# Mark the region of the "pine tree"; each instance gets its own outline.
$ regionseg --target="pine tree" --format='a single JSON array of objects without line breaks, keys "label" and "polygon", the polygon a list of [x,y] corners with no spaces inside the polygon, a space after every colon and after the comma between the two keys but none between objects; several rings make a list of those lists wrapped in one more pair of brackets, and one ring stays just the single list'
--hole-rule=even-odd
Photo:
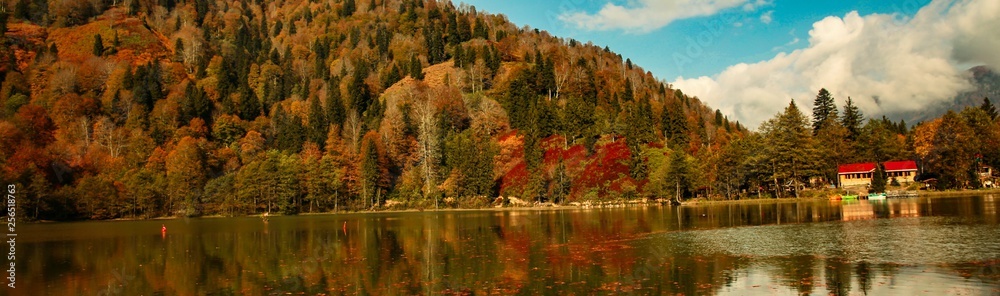
[{"label": "pine tree", "polygon": [[244,86],[245,87],[241,87],[240,95],[239,110],[239,116],[241,119],[251,121],[257,118],[261,113],[261,105],[259,100],[255,94],[248,87]]},{"label": "pine tree", "polygon": [[[815,154],[809,121],[805,115],[799,110],[793,100],[783,113],[777,115],[763,124],[761,128],[765,135],[766,149],[765,154],[770,161],[771,175],[776,187],[780,188],[784,185],[778,183],[780,179],[795,186],[805,179],[817,173],[817,168],[814,159]],[[799,190],[794,190],[797,198]]]},{"label": "pine tree", "polygon": [[488,29],[482,19],[477,17],[475,23],[475,27],[474,29],[472,38],[481,38],[485,40],[489,39],[488,33]]},{"label": "pine tree", "polygon": [[661,128],[663,131],[663,135],[667,142],[674,147],[683,147],[687,145],[689,140],[688,133],[688,123],[681,105],[676,103],[672,103],[664,106],[663,114],[661,116]]},{"label": "pine tree", "polygon": [[95,34],[94,36],[93,53],[95,56],[102,56],[104,51],[104,47],[101,35],[99,34]]},{"label": "pine tree", "polygon": [[665,183],[675,192],[674,197],[675,201],[680,202],[683,195],[689,189],[691,182],[691,169],[688,163],[686,154],[681,149],[676,149],[671,152],[671,156],[669,164],[669,170],[664,178],[667,182]]},{"label": "pine tree", "polygon": [[279,104],[275,107],[273,119],[275,123],[274,127],[275,143],[276,148],[280,150],[296,153],[300,151],[305,140],[305,129],[302,125],[302,119],[295,115],[286,113],[282,106]]},{"label": "pine tree", "polygon": [[346,117],[346,113],[339,86],[339,80],[335,78],[327,87],[327,97],[326,102],[327,118],[330,124],[342,125]]},{"label": "pine tree", "polygon": [[813,113],[813,121],[812,125],[813,129],[813,135],[816,135],[823,127],[829,123],[827,120],[831,118],[835,120],[837,117],[837,109],[835,105],[834,99],[830,93],[824,88],[819,91],[814,102]]},{"label": "pine tree", "polygon": [[844,107],[844,116],[841,121],[842,125],[848,130],[847,138],[853,141],[856,140],[859,136],[861,130],[861,126],[864,116],[858,107],[854,105],[852,99],[849,97]]},{"label": "pine tree", "polygon": [[343,5],[341,12],[341,16],[347,17],[351,16],[355,13],[357,8],[354,0],[346,0]]},{"label": "pine tree", "polygon": [[174,61],[180,62],[184,62],[184,44],[181,38],[177,38],[175,41],[174,50]]},{"label": "pine tree", "polygon": [[416,55],[411,55],[410,63],[409,67],[410,71],[409,74],[413,79],[424,80],[423,67],[420,61]]},{"label": "pine tree", "polygon": [[877,162],[876,166],[871,183],[871,193],[884,193],[887,185],[887,180],[884,169],[882,164],[878,163]]},{"label": "pine tree", "polygon": [[[3,38],[7,29],[7,21],[10,15],[4,11],[0,11],[0,38]],[[17,4],[20,6],[20,2],[28,2],[26,1],[21,1]]]},{"label": "pine tree", "polygon": [[360,183],[362,189],[361,196],[365,203],[373,205],[378,202],[376,200],[379,180],[380,176],[379,157],[378,152],[374,138],[367,135],[363,139],[361,154],[361,178]]},{"label": "pine tree", "polygon": [[185,89],[185,94],[181,105],[180,116],[180,124],[182,125],[187,124],[192,118],[202,118],[206,123],[210,123],[213,104],[207,97],[204,91],[200,88],[194,86],[194,83],[189,83]]},{"label": "pine tree", "polygon": [[988,97],[984,97],[983,103],[980,108],[993,120],[996,120],[998,116],[998,112],[996,108],[991,102]]},{"label": "pine tree", "polygon": [[319,98],[314,96],[310,99],[309,120],[309,140],[318,145],[325,145],[329,126],[321,103]]}]

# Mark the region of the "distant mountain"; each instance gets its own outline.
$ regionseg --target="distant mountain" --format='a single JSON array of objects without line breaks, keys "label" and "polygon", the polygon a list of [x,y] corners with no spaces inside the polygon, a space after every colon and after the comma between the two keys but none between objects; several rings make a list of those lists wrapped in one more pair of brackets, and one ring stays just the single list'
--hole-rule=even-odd
[{"label": "distant mountain", "polygon": [[923,110],[891,115],[890,117],[895,120],[904,119],[908,122],[915,123],[929,120],[937,118],[941,116],[949,110],[960,111],[967,107],[981,105],[984,97],[989,98],[996,104],[1000,98],[1000,75],[997,71],[986,66],[977,66],[967,70],[970,81],[974,87],[973,90],[961,93],[950,100],[946,101],[924,108]]}]

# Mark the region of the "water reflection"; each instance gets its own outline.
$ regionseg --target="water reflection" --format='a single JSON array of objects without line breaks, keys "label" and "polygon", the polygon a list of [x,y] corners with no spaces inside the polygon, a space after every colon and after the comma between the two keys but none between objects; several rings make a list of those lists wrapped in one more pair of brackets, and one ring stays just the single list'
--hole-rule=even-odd
[{"label": "water reflection", "polygon": [[[557,294],[622,293],[744,294],[857,293],[946,293],[1000,294],[1000,229],[996,212],[1000,202],[992,196],[971,197],[841,202],[817,201],[584,210],[464,211],[274,217],[267,223],[255,218],[44,224],[22,226],[25,241],[18,245],[19,286],[14,295],[85,294],[220,294],[431,294],[444,293],[507,294],[544,291]],[[158,230],[163,223],[170,231],[163,236]]]}]

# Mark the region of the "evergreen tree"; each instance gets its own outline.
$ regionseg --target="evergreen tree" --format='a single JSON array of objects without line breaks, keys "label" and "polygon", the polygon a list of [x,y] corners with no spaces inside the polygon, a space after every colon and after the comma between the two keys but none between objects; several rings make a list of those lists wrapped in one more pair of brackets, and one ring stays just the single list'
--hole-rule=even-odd
[{"label": "evergreen tree", "polygon": [[368,70],[366,64],[360,61],[355,63],[355,66],[347,85],[347,90],[352,108],[363,114],[369,107],[372,103],[373,98],[368,86],[365,82],[365,79],[368,75]]},{"label": "evergreen tree", "polygon": [[382,80],[382,86],[384,90],[390,87],[394,84],[402,79],[402,76],[399,67],[395,64],[393,64],[392,68],[388,69],[385,73],[381,80]]},{"label": "evergreen tree", "polygon": [[409,70],[409,74],[413,79],[420,80],[424,80],[423,67],[420,61],[416,55],[411,55],[409,66],[410,72]]},{"label": "evergreen tree", "polygon": [[981,109],[993,120],[996,120],[998,116],[998,112],[996,108],[991,102],[988,97],[984,97],[983,103],[980,108]]},{"label": "evergreen tree", "polygon": [[201,118],[207,123],[211,123],[211,114],[213,107],[212,103],[201,88],[194,86],[194,82],[190,82],[185,89],[185,94],[181,105],[180,114],[180,124],[183,125],[187,124],[192,118]]},{"label": "evergreen tree", "polygon": [[239,117],[244,120],[251,121],[257,118],[261,113],[261,106],[260,101],[257,97],[256,94],[251,91],[249,87],[244,86],[240,88]]},{"label": "evergreen tree", "polygon": [[351,16],[355,13],[357,8],[356,5],[355,0],[345,0],[341,10],[341,16],[347,17]]},{"label": "evergreen tree", "polygon": [[330,124],[342,125],[346,117],[346,113],[339,87],[339,81],[335,78],[328,86],[326,103],[327,117]]},{"label": "evergreen tree", "polygon": [[475,27],[473,33],[472,38],[481,38],[485,40],[489,39],[488,33],[488,29],[485,24],[482,20],[481,18],[477,17],[475,23]]},{"label": "evergreen tree", "polygon": [[671,156],[669,164],[669,169],[666,176],[664,178],[667,186],[674,187],[669,189],[673,189],[675,201],[680,202],[685,192],[687,192],[692,182],[692,171],[687,159],[686,155],[681,149],[676,149],[671,152]]},{"label": "evergreen tree", "polygon": [[841,123],[848,131],[847,138],[852,141],[856,140],[860,134],[862,121],[864,120],[864,116],[858,107],[854,105],[852,99],[849,97],[844,107],[844,116],[841,121]]},{"label": "evergreen tree", "polygon": [[102,56],[104,51],[104,47],[101,35],[99,34],[95,34],[94,36],[93,53],[95,56]]},{"label": "evergreen tree", "polygon": [[871,193],[884,193],[887,185],[887,180],[883,166],[881,163],[876,163],[876,168],[873,174],[873,177],[871,183]]},{"label": "evergreen tree", "polygon": [[279,104],[275,107],[273,119],[274,121],[274,133],[275,137],[274,142],[277,149],[296,153],[300,151],[305,140],[305,129],[302,125],[302,120],[297,116],[291,114],[287,114],[282,106]]},{"label": "evergreen tree", "polygon": [[[5,33],[7,29],[7,21],[10,15],[4,11],[0,11],[0,38],[1,38],[5,37]],[[18,5],[19,6],[20,6],[20,2],[27,2],[25,1],[20,1]]]},{"label": "evergreen tree", "polygon": [[661,116],[661,129],[663,129],[663,135],[667,141],[667,143],[675,147],[683,147],[687,145],[689,140],[688,133],[688,123],[683,110],[679,104],[673,103],[664,106],[663,114]]},{"label": "evergreen tree", "polygon": [[318,97],[313,96],[310,100],[309,117],[309,140],[318,145],[323,146],[326,142],[329,125],[321,103]]},{"label": "evergreen tree", "polygon": [[838,111],[835,105],[834,99],[830,93],[824,88],[819,91],[814,102],[813,113],[813,121],[812,125],[813,129],[813,135],[815,135],[827,124],[831,122],[826,119],[831,118],[836,119]]},{"label": "evergreen tree", "polygon": [[[778,182],[790,183],[795,186],[817,172],[814,156],[815,154],[809,121],[805,115],[799,110],[793,100],[783,113],[777,115],[763,124],[761,128],[765,135],[766,147],[765,154],[771,163],[771,176],[777,188],[782,188],[784,184]],[[797,198],[799,190],[794,190]]]},{"label": "evergreen tree", "polygon": [[378,186],[380,175],[379,156],[374,137],[370,137],[366,135],[363,139],[361,154],[361,161],[360,168],[361,178],[360,182],[361,188],[361,197],[366,205],[373,205],[377,203],[376,198],[378,194]]},{"label": "evergreen tree", "polygon": [[181,38],[177,38],[175,41],[174,50],[174,61],[181,62],[185,62],[184,59],[184,44]]}]

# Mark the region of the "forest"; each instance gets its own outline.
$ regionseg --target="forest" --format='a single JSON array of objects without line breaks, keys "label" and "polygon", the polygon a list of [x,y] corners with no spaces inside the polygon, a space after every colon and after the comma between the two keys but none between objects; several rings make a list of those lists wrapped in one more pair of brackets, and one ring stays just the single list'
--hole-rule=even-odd
[{"label": "forest", "polygon": [[841,112],[827,90],[818,91],[811,118],[793,102],[754,132],[604,47],[513,24],[504,16],[480,12],[471,6],[431,0],[231,1],[191,0],[7,0],[0,5],[0,182],[19,186],[18,214],[28,220],[104,219],[275,213],[286,214],[404,208],[488,207],[498,196],[557,203],[699,196],[722,199],[788,195],[773,185],[819,177],[834,180],[838,163],[916,159],[940,180],[939,189],[977,187],[973,173],[978,164],[1000,165],[1000,122],[991,101],[915,125],[865,116],[849,99]]}]

